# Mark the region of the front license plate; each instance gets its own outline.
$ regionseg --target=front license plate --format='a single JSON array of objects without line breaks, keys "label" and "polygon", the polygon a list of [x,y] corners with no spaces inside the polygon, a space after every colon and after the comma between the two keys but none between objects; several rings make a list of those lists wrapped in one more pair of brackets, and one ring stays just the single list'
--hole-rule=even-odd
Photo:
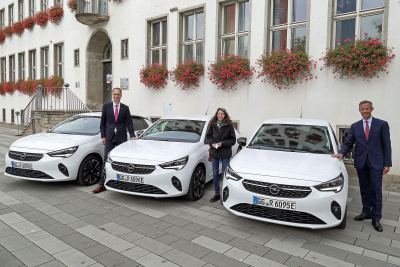
[{"label": "front license plate", "polygon": [[296,209],[296,202],[280,200],[264,198],[260,198],[255,196],[253,198],[253,203],[256,205],[280,209],[291,210],[295,211]]},{"label": "front license plate", "polygon": [[11,163],[13,168],[28,169],[32,169],[32,163],[26,163],[18,162],[14,162],[12,161]]},{"label": "front license plate", "polygon": [[134,183],[144,184],[144,178],[142,177],[137,176],[133,176],[127,175],[117,174],[117,180],[119,181],[123,181],[127,182]]}]

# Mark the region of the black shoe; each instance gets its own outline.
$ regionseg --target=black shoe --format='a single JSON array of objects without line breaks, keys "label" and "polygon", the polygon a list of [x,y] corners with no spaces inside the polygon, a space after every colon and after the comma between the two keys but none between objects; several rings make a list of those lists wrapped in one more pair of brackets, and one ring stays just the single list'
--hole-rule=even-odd
[{"label": "black shoe", "polygon": [[365,213],[361,213],[361,214],[355,217],[354,220],[358,221],[362,221],[366,219],[372,219],[370,215]]},{"label": "black shoe", "polygon": [[215,196],[211,199],[210,200],[211,203],[215,202],[219,200],[220,200],[220,195],[213,195]]},{"label": "black shoe", "polygon": [[372,224],[375,230],[379,232],[383,232],[383,228],[379,221],[372,220]]}]

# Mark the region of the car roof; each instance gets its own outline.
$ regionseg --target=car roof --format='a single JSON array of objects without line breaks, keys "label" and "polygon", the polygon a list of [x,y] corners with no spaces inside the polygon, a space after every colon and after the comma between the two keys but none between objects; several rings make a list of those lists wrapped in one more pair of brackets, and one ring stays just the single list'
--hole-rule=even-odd
[{"label": "car roof", "polygon": [[275,118],[273,119],[269,119],[263,122],[263,124],[291,124],[306,125],[325,126],[329,127],[329,123],[327,121],[323,120],[314,119],[302,118]]},{"label": "car roof", "polygon": [[173,116],[163,117],[160,119],[165,119],[172,120],[170,119],[181,120],[194,120],[203,121],[207,121],[211,119],[211,116],[203,115],[180,115],[176,116]]},{"label": "car roof", "polygon": [[[92,113],[87,113],[77,114],[74,116],[80,116],[95,117],[101,117],[101,112],[90,112]],[[150,120],[145,116],[138,115],[134,114],[131,114],[131,117],[139,117],[144,118],[148,120]]]}]

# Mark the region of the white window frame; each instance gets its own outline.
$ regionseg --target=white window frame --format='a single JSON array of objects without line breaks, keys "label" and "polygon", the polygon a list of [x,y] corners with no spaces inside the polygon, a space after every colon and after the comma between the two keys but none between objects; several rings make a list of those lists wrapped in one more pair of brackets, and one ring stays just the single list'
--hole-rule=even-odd
[{"label": "white window frame", "polygon": [[29,17],[33,17],[35,15],[36,7],[36,0],[29,0]]},{"label": "white window frame", "polygon": [[273,51],[273,33],[276,31],[280,31],[287,30],[287,40],[285,48],[291,50],[292,40],[292,29],[306,27],[306,42],[305,51],[308,52],[308,30],[309,12],[310,0],[307,1],[307,19],[302,21],[292,22],[293,14],[293,0],[288,0],[287,21],[286,23],[277,25],[273,25],[274,23],[274,1],[272,0],[270,2],[270,16],[271,20],[270,21],[269,38],[269,47],[268,51]]},{"label": "white window frame", "polygon": [[[41,73],[40,77],[43,78],[48,78],[49,76],[49,47],[47,46],[41,48],[41,56],[40,54],[41,60]],[[47,62],[46,60],[47,58]]]},{"label": "white window frame", "polygon": [[25,56],[25,52],[23,52],[18,54],[18,79],[21,80],[25,80],[26,68]]},{"label": "white window frame", "polygon": [[[167,66],[168,56],[168,21],[167,17],[163,17],[156,20],[149,21],[148,24],[148,64],[152,64],[153,62],[152,56],[152,52],[158,50],[159,52],[159,61],[154,63],[162,64],[163,63],[162,56],[162,52],[165,48],[166,58],[165,63]],[[157,46],[152,46],[153,40],[153,25],[157,23],[160,23],[160,44]],[[166,44],[163,44],[162,33],[163,35],[163,22],[167,22],[167,40]]]},{"label": "white window frame", "polygon": [[126,39],[122,39],[121,42],[121,59],[129,59],[129,41],[127,37]]},{"label": "white window frame", "polygon": [[64,74],[64,48],[63,43],[59,43],[54,45],[54,74],[61,77],[62,78],[64,77],[63,72]]},{"label": "white window frame", "polygon": [[49,8],[49,4],[48,0],[40,0],[41,11],[45,11]]},{"label": "white window frame", "polygon": [[29,53],[29,78],[32,79],[36,79],[37,75],[37,64],[36,49],[34,50],[30,50]]},{"label": "white window frame", "polygon": [[0,29],[2,29],[6,26],[5,21],[5,10],[4,8],[0,10]]},{"label": "white window frame", "polygon": [[[203,7],[198,9],[187,11],[181,13],[181,24],[180,22],[181,28],[181,36],[180,41],[181,39],[180,52],[180,62],[183,62],[185,60],[184,49],[186,45],[193,45],[194,48],[193,53],[193,58],[197,59],[198,61],[197,54],[197,50],[196,48],[197,44],[203,44],[202,55],[203,59],[201,62],[197,61],[198,63],[200,63],[204,64],[204,57],[205,47],[204,49],[205,40],[204,42],[205,36],[205,12]],[[184,41],[186,28],[185,21],[185,17],[190,15],[194,15],[194,23],[193,28],[194,26],[193,36],[194,36],[193,40]],[[203,13],[203,35],[201,39],[197,39],[197,14],[200,14],[198,13]]]},{"label": "white window frame", "polygon": [[9,70],[10,68],[9,76],[9,81],[11,81],[15,82],[16,80],[16,75],[15,58],[15,54],[9,56]]},{"label": "white window frame", "polygon": [[54,5],[61,5],[59,6],[63,7],[63,1],[61,0],[54,0]]},{"label": "white window frame", "polygon": [[18,21],[22,22],[24,19],[24,0],[19,0],[18,3]]},{"label": "white window frame", "polygon": [[[235,40],[235,48],[234,55],[239,55],[238,46],[238,41],[239,37],[249,36],[248,37],[248,53],[246,58],[250,58],[250,46],[251,38],[250,40],[251,18],[251,0],[236,0],[232,1],[229,1],[221,3],[220,22],[220,45],[219,50],[222,54],[225,51],[224,46],[224,40],[226,39],[230,39],[234,38]],[[224,29],[225,6],[231,5],[235,3],[235,29],[233,33],[227,33],[225,34],[223,33]],[[249,21],[248,30],[246,31],[239,32],[239,3],[242,2],[249,2]]]},{"label": "white window frame", "polygon": [[0,59],[1,76],[1,82],[3,82],[7,80],[7,66],[6,57],[4,57]]},{"label": "white window frame", "polygon": [[8,18],[9,18],[8,22],[9,24],[7,25],[11,26],[14,22],[14,4],[12,4],[8,6]]},{"label": "white window frame", "polygon": [[359,39],[365,35],[361,31],[361,18],[374,15],[382,14],[382,39],[386,39],[387,31],[387,16],[384,16],[387,14],[386,9],[388,6],[387,0],[383,0],[383,6],[381,7],[363,10],[361,10],[362,6],[362,0],[357,0],[356,7],[356,11],[341,14],[337,14],[337,0],[334,0],[334,5],[333,10],[334,16],[333,23],[332,42],[331,44],[333,48],[336,46],[336,39],[337,41],[336,32],[336,21],[351,19],[355,18],[356,20],[355,27],[355,31],[356,39]]},{"label": "white window frame", "polygon": [[79,49],[75,49],[74,52],[74,65],[75,67],[79,67],[80,65],[80,51]]}]

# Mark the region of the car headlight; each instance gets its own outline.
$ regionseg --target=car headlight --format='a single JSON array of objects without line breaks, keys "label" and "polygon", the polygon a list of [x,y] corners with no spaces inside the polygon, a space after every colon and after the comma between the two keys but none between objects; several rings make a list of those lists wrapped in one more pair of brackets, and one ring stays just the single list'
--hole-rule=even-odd
[{"label": "car headlight", "polygon": [[110,157],[110,153],[108,153],[106,162],[111,163],[113,162],[112,158]]},{"label": "car headlight", "polygon": [[331,180],[320,184],[315,186],[314,187],[320,191],[324,191],[324,192],[328,191],[332,191],[336,193],[340,192],[342,190],[344,183],[344,178],[342,174],[342,172],[339,176]]},{"label": "car headlight", "polygon": [[60,157],[67,158],[72,156],[77,150],[79,146],[75,146],[70,148],[60,150],[47,153],[49,156],[54,157]]},{"label": "car headlight", "polygon": [[235,172],[230,166],[229,164],[226,168],[225,173],[225,178],[227,179],[231,179],[237,181],[238,181],[243,178]]},{"label": "car headlight", "polygon": [[180,159],[168,162],[161,164],[160,165],[161,168],[166,169],[171,169],[180,170],[184,168],[188,161],[189,157],[190,156],[187,156]]}]

